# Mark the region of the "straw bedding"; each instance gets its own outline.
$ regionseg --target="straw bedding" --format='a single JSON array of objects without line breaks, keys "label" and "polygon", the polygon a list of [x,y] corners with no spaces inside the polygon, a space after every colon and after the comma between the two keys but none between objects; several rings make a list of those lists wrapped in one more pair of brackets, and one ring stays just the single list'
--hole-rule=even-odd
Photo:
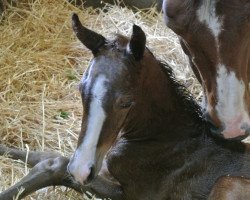
[{"label": "straw bedding", "polygon": [[[1,143],[24,150],[54,151],[70,156],[74,150],[77,140],[77,136],[80,129],[82,110],[80,96],[77,89],[78,82],[91,58],[91,53],[78,42],[71,29],[70,17],[73,11],[78,13],[84,25],[108,37],[112,37],[112,33],[119,33],[130,36],[133,23],[141,26],[147,35],[147,44],[156,56],[170,63],[174,69],[177,77],[199,98],[201,97],[201,89],[188,67],[188,62],[180,47],[176,37],[164,24],[162,20],[162,14],[157,13],[155,8],[143,11],[139,10],[133,11],[117,6],[106,5],[104,9],[109,12],[98,9],[84,8],[78,8],[64,0],[24,0],[17,3],[16,7],[9,7],[0,23],[0,126]],[[0,157],[0,192],[16,182],[30,170],[23,162],[13,161],[5,157]],[[71,190],[61,187],[40,190],[25,199],[79,199],[84,198]]]}]

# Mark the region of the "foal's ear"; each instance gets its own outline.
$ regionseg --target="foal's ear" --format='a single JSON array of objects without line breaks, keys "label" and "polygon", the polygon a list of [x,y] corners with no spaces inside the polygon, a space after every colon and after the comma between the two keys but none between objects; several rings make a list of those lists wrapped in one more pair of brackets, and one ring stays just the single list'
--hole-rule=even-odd
[{"label": "foal's ear", "polygon": [[142,29],[138,26],[137,25],[133,25],[133,30],[130,42],[129,43],[129,49],[134,56],[136,60],[138,60],[142,59],[145,50],[146,40],[146,36]]},{"label": "foal's ear", "polygon": [[72,18],[72,27],[78,39],[89,49],[95,54],[97,53],[99,48],[105,43],[105,38],[101,35],[93,31],[88,29],[82,25],[77,14],[73,13]]}]

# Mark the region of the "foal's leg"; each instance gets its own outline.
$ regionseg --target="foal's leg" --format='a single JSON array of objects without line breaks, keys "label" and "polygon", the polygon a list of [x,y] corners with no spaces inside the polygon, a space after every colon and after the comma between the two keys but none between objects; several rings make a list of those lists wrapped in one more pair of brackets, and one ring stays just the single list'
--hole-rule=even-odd
[{"label": "foal's leg", "polygon": [[[90,191],[91,191],[93,187],[93,193],[94,193],[100,196],[105,196],[110,198],[113,200],[118,200],[125,199],[123,196],[123,192],[121,186],[117,180],[112,176],[108,170],[107,166],[106,159],[104,159],[102,165],[102,167],[97,178],[92,181],[90,187],[89,185]],[[100,188],[99,189],[97,192],[96,188]],[[105,187],[102,186],[105,185]]]},{"label": "foal's leg", "polygon": [[58,154],[60,153],[51,152],[29,151],[29,152],[7,147],[3,145],[0,145],[0,155],[4,155],[5,154],[9,157],[15,160],[21,160],[25,163],[27,159],[27,164],[31,167],[35,166],[38,163],[49,158],[55,158],[62,155]]},{"label": "foal's leg", "polygon": [[60,184],[65,177],[67,175],[65,174],[68,161],[68,159],[64,157],[60,157],[47,159],[40,162],[29,172],[29,174],[22,178],[19,182],[12,186],[11,187],[0,194],[0,199],[9,200],[13,199],[13,197],[17,197],[19,193],[19,191],[22,191],[17,199],[21,199],[37,190],[48,186]]},{"label": "foal's leg", "polygon": [[121,185],[114,182],[112,182],[101,176],[97,176],[97,178],[96,178],[88,185],[86,190],[97,195],[97,197],[106,198],[110,198],[113,200],[125,200],[125,197]]},{"label": "foal's leg", "polygon": [[[14,196],[19,198],[16,199],[21,199],[39,189],[49,186],[63,185],[64,186],[69,187],[81,193],[85,193],[87,191],[93,192],[98,196],[102,198],[111,198],[114,200],[118,200],[123,199],[123,193],[121,187],[117,184],[110,181],[100,176],[95,179],[87,186],[83,186],[75,182],[72,178],[67,171],[67,167],[69,160],[68,158],[61,156],[57,154],[52,154],[39,152],[30,152],[31,154],[30,160],[28,160],[28,164],[32,165],[37,163],[30,172],[29,174],[24,177],[17,183],[5,191],[0,194],[0,199],[8,200],[12,200]],[[20,151],[15,149],[11,149],[0,145],[0,154],[3,154],[7,149],[11,158],[25,160],[26,152]]]},{"label": "foal's leg", "polygon": [[218,179],[213,187],[208,199],[211,200],[245,200],[250,199],[250,179],[242,177],[230,176],[223,176]]}]

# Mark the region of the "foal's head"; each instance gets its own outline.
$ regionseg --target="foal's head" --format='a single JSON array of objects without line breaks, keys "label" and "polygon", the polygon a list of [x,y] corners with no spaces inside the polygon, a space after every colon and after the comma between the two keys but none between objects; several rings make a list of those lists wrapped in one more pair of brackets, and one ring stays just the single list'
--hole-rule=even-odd
[{"label": "foal's head", "polygon": [[136,93],[138,89],[138,72],[144,55],[146,39],[145,34],[140,27],[134,25],[131,39],[121,36],[117,36],[115,40],[107,40],[102,36],[82,26],[77,15],[73,13],[72,20],[73,29],[80,41],[93,53],[94,57],[82,78],[80,84],[80,90],[84,111],[81,131],[79,137],[77,148],[68,166],[68,170],[78,182],[83,183],[90,180],[95,177],[98,173],[102,164],[103,158],[116,139],[130,110],[134,106]]}]

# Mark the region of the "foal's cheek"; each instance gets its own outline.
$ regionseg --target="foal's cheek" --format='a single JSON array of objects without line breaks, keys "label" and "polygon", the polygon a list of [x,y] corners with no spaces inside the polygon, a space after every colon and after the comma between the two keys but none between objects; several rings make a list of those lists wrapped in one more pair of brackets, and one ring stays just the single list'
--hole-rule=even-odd
[{"label": "foal's cheek", "polygon": [[79,134],[78,139],[77,147],[80,146],[80,145],[82,142],[86,132],[87,128],[87,115],[85,111],[83,111],[83,115],[81,127],[81,130]]},{"label": "foal's cheek", "polygon": [[118,125],[120,129],[126,122],[127,117],[132,107],[133,106],[129,106],[129,107],[121,109],[119,109],[117,117],[117,120],[116,122]]},{"label": "foal's cheek", "polygon": [[111,129],[110,133],[113,132],[111,138],[112,136],[112,140],[116,139],[121,136],[118,134],[120,133],[125,123],[126,118],[128,111],[127,109],[117,109],[112,118],[112,120],[110,124],[111,125]]}]

